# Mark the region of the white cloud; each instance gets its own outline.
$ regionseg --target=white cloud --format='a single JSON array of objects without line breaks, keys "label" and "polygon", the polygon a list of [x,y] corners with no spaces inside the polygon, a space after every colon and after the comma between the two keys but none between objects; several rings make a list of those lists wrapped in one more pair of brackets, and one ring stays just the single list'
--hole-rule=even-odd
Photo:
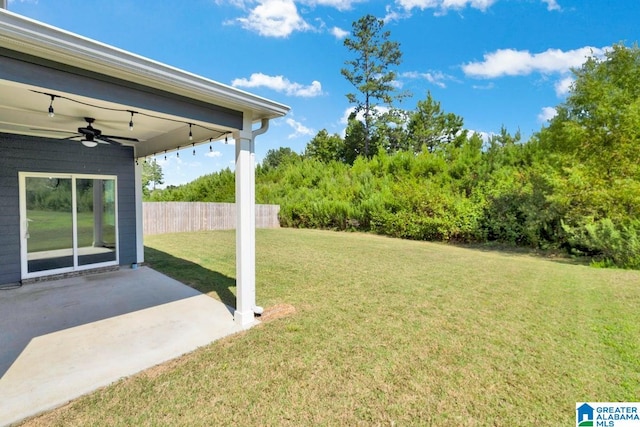
[{"label": "white cloud", "polygon": [[214,150],[212,151],[206,152],[205,155],[207,157],[213,158],[217,158],[222,156],[222,152]]},{"label": "white cloud", "polygon": [[498,0],[442,0],[442,8],[447,9],[461,9],[467,7],[467,3],[470,7],[484,11],[496,2]]},{"label": "white cloud", "polygon": [[480,131],[468,129],[468,137],[470,137],[475,134],[476,134],[481,138],[484,143],[488,143],[491,139],[492,137],[496,135],[496,133],[494,132],[490,132]]},{"label": "white cloud", "polygon": [[247,4],[251,0],[215,0],[215,3],[219,5],[224,5],[228,4],[239,8],[246,8]]},{"label": "white cloud", "polygon": [[568,71],[572,68],[581,66],[589,56],[600,56],[604,54],[605,48],[596,48],[588,46],[573,50],[565,51],[557,49],[552,49],[539,53],[533,54],[525,50],[521,51],[512,49],[500,49],[494,52],[484,55],[484,62],[472,62],[462,66],[464,73],[468,76],[479,78],[492,78],[506,76],[526,75],[536,72],[547,74],[554,73],[563,73]]},{"label": "white cloud", "polygon": [[385,9],[386,10],[386,14],[383,20],[386,23],[397,21],[411,17],[410,10],[405,9],[404,12],[399,11],[390,5],[387,5]]},{"label": "white cloud", "polygon": [[174,157],[173,153],[165,153],[161,154],[157,154],[155,158],[156,162],[162,167],[167,167],[171,165],[173,159],[175,158],[175,163],[178,165],[182,163],[182,161],[178,157]]},{"label": "white cloud", "polygon": [[430,71],[425,73],[421,73],[413,71],[402,73],[401,77],[413,79],[418,79],[418,78],[427,80],[430,83],[441,88],[446,88],[446,84],[445,81],[449,80],[453,80],[453,77],[445,74],[439,71]]},{"label": "white cloud", "polygon": [[489,90],[493,89],[495,85],[493,84],[495,83],[491,82],[485,85],[472,85],[472,88],[478,90]]},{"label": "white cloud", "polygon": [[326,6],[335,8],[341,11],[348,10],[352,8],[353,4],[366,1],[367,0],[303,0],[300,2],[310,6]]},{"label": "white cloud", "polygon": [[249,30],[254,31],[263,36],[270,37],[286,37],[296,31],[306,31],[311,29],[311,26],[299,15],[294,0],[259,0],[257,6],[251,11],[247,17],[236,19],[244,28]]},{"label": "white cloud", "polygon": [[[344,112],[342,116],[339,120],[339,125],[345,126],[340,133],[344,139],[346,132],[346,128],[349,122],[349,119],[355,110],[355,107],[348,107]],[[375,106],[375,112],[380,115],[390,112],[390,108],[383,106]],[[356,114],[356,120],[361,121],[359,122],[364,122],[364,115],[362,110]]]},{"label": "white cloud", "polygon": [[396,0],[397,4],[406,11],[410,11],[415,8],[422,10],[427,9],[437,9],[436,15],[444,14],[449,10],[460,10],[469,7],[483,11],[484,11],[494,4],[498,0]]},{"label": "white cloud", "polygon": [[553,11],[557,10],[558,11],[562,10],[562,9],[558,3],[557,0],[540,0],[544,3],[547,4],[547,10],[549,11]]},{"label": "white cloud", "polygon": [[355,108],[353,107],[348,107],[344,112],[342,117],[340,118],[339,123],[343,125],[347,125],[349,120],[349,118],[351,115],[355,110]]},{"label": "white cloud", "polygon": [[305,126],[301,123],[291,118],[286,118],[286,123],[295,131],[287,137],[290,139],[306,135],[311,136],[315,134],[315,131]]},{"label": "white cloud", "polygon": [[258,87],[266,87],[273,90],[284,93],[291,96],[304,97],[313,97],[322,95],[322,87],[320,81],[313,81],[308,87],[301,84],[290,81],[281,75],[277,76],[271,76],[260,73],[252,73],[249,79],[243,78],[237,78],[232,81],[232,86],[237,87],[253,88]]},{"label": "white cloud", "polygon": [[545,123],[549,121],[554,118],[557,114],[556,108],[552,107],[543,107],[541,111],[538,115],[537,118],[540,123]]},{"label": "white cloud", "polygon": [[568,76],[557,82],[556,81],[555,88],[556,94],[558,97],[562,97],[568,94],[569,91],[574,81],[573,77],[569,76]]},{"label": "white cloud", "polygon": [[330,31],[331,34],[338,39],[343,39],[349,35],[350,34],[349,31],[344,30],[338,27],[333,27]]},{"label": "white cloud", "polygon": [[[340,120],[339,123],[343,125],[347,125],[349,121],[349,118],[354,111],[355,111],[355,107],[349,107],[344,111],[343,115]],[[390,108],[383,106],[376,106],[375,109],[378,114],[383,114],[389,112]],[[356,119],[360,121],[364,121],[363,111],[359,111],[356,116]]]},{"label": "white cloud", "polygon": [[404,84],[402,81],[396,79],[391,81],[388,84],[394,88],[399,90],[403,88]]},{"label": "white cloud", "polygon": [[[414,8],[422,10],[429,9],[436,9],[435,15],[441,15],[446,14],[448,10],[461,10],[467,7],[470,7],[484,12],[499,0],[396,0],[396,4],[409,13]],[[549,11],[562,10],[557,0],[540,0],[546,4]],[[398,15],[397,12],[390,11],[388,7],[387,12],[387,17],[384,21],[397,19]]]}]

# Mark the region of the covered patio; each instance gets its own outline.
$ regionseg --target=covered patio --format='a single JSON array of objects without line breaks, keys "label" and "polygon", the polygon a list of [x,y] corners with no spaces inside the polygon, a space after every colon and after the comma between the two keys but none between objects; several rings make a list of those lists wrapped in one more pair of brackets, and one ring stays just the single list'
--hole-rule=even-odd
[{"label": "covered patio", "polygon": [[287,106],[21,16],[0,8],[0,150],[2,161],[0,173],[3,201],[0,214],[0,285],[40,280],[53,275],[72,274],[105,267],[138,265],[144,262],[141,172],[146,158],[200,144],[228,140],[235,144],[236,203],[237,207],[236,295],[235,320],[241,325],[250,325],[258,308],[255,298],[255,138],[268,130],[270,120],[283,116],[290,110]]},{"label": "covered patio", "polygon": [[44,411],[52,409],[93,390],[196,349],[228,335],[243,331],[243,327],[233,320],[233,309],[216,300],[147,267],[142,267],[38,283],[11,290],[0,291],[0,314],[11,321],[4,322],[0,339],[0,426],[8,425]]},{"label": "covered patio", "polygon": [[[14,288],[0,291],[0,426],[64,403],[87,392],[251,326],[260,310],[255,297],[255,138],[269,129],[269,120],[284,116],[290,108],[281,104],[7,11],[0,2],[0,253],[0,288]],[[201,144],[211,144],[224,139],[235,144],[236,214],[236,300],[233,309],[142,265],[144,261],[141,171],[146,158]]]}]

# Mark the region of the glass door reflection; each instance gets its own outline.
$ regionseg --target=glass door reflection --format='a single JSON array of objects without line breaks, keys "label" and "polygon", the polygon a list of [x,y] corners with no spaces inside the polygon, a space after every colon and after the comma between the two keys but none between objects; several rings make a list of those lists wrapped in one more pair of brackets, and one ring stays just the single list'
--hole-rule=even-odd
[{"label": "glass door reflection", "polygon": [[78,266],[107,262],[116,260],[115,193],[115,181],[111,179],[76,179],[77,215],[77,232]]},{"label": "glass door reflection", "polygon": [[70,268],[74,266],[73,240],[72,181],[71,177],[26,177],[26,218],[27,268],[29,273],[48,270]]}]

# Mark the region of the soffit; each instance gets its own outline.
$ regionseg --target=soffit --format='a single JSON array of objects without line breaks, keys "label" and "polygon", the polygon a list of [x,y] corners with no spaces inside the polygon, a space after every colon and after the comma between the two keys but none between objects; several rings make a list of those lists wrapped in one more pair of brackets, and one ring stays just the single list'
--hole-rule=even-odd
[{"label": "soffit", "polygon": [[[50,137],[67,137],[66,132],[76,133],[78,127],[85,126],[84,117],[95,117],[94,127],[101,129],[103,134],[127,136],[139,139],[141,143],[135,143],[137,155],[143,156],[188,145],[222,138],[239,126],[230,126],[228,122],[205,121],[200,115],[196,121],[185,109],[181,115],[156,110],[147,102],[144,108],[133,106],[129,98],[123,102],[105,97],[85,96],[63,86],[66,90],[52,90],[51,85],[30,84],[29,80],[10,78],[0,81],[0,132]],[[86,70],[88,76],[104,75],[113,80],[127,82],[137,88],[147,88],[150,92],[170,94],[179,100],[213,108],[229,110],[251,115],[253,122],[284,116],[289,110],[287,106],[151,60],[21,16],[5,10],[0,10],[0,47],[23,54],[30,58],[40,58],[46,64],[63,64],[72,70]],[[50,100],[44,93],[56,95],[54,106],[56,114],[52,119],[46,115]],[[129,131],[130,116],[125,110],[140,112],[134,116],[134,131]],[[188,137],[189,127],[188,123],[192,123],[193,142]]]}]

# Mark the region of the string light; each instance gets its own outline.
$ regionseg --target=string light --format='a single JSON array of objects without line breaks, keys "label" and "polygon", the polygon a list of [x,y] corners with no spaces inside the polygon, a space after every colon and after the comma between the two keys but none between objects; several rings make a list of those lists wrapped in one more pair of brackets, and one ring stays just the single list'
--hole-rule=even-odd
[{"label": "string light", "polygon": [[106,107],[105,106],[97,105],[81,101],[61,95],[57,95],[35,90],[29,90],[32,92],[48,96],[51,100],[48,111],[50,115],[54,115],[53,101],[57,98],[64,99],[69,101],[75,103],[98,109],[103,110],[110,111],[127,112],[131,114],[131,119],[129,123],[129,127],[132,128],[133,116],[136,114],[156,119],[178,123],[188,124],[190,128],[190,134],[192,126],[195,126],[209,131],[218,133],[218,138],[225,134],[218,129],[215,129],[181,120],[169,118],[147,113],[126,109]]},{"label": "string light", "polygon": [[[194,123],[159,116],[142,112],[135,111],[127,109],[113,108],[88,103],[74,99],[61,95],[57,95],[49,93],[31,90],[31,92],[42,94],[50,97],[50,104],[48,108],[48,113],[49,117],[55,117],[55,112],[53,104],[56,98],[65,99],[72,102],[94,108],[102,110],[124,112],[130,113],[130,119],[128,126],[130,131],[134,131],[134,115],[138,114],[155,119],[169,121],[177,123],[189,124],[189,139],[192,143],[194,157],[196,155],[195,148],[195,143],[193,143],[193,129]],[[228,134],[223,133],[219,129],[215,129],[196,124],[194,125],[208,131],[217,133],[216,139],[225,135],[225,143],[228,143]],[[153,160],[157,162],[157,153],[153,153]],[[167,150],[165,150],[165,161],[167,158]],[[210,145],[213,141],[213,138],[210,138]],[[144,163],[147,163],[147,159],[145,156]],[[210,146],[210,151],[213,151],[211,144]],[[180,157],[178,153],[176,157]]]},{"label": "string light", "polygon": [[176,157],[179,158],[180,156],[179,154],[180,146],[177,147]]},{"label": "string light", "polygon": [[133,131],[134,127],[133,118],[135,112],[129,110],[129,111],[131,114],[131,118],[129,124],[129,130],[132,131]]},{"label": "string light", "polygon": [[165,153],[164,158],[165,162],[167,159],[167,155],[166,157],[167,150],[165,150],[164,154]]},{"label": "string light", "polygon": [[51,94],[50,93],[51,100],[50,105],[48,109],[48,113],[49,117],[54,117],[55,114],[53,106],[53,103],[56,96]]}]

